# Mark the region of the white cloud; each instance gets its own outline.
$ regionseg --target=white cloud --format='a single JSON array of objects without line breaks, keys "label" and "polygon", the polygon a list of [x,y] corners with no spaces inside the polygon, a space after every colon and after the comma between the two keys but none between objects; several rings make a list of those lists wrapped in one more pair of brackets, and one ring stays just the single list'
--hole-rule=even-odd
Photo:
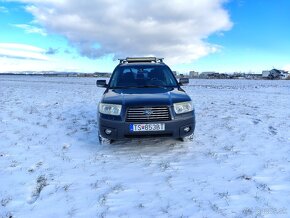
[{"label": "white cloud", "polygon": [[13,26],[23,29],[26,33],[33,34],[39,34],[43,36],[46,36],[47,35],[46,31],[42,28],[41,28],[34,26],[26,24],[17,24],[13,25]]},{"label": "white cloud", "polygon": [[79,60],[65,59],[57,57],[58,58],[53,58],[53,57],[47,61],[48,60],[28,59],[18,58],[3,56],[0,55],[0,75],[2,71],[3,72],[27,71],[57,71],[62,72],[60,71],[73,72],[95,72],[95,67],[91,67],[97,62],[98,64],[98,61],[92,60],[90,60],[91,64],[85,63],[83,63],[83,62]]},{"label": "white cloud", "polygon": [[6,7],[2,6],[0,6],[0,13],[9,13],[8,9]]},{"label": "white cloud", "polygon": [[207,42],[207,37],[215,33],[219,33],[230,29],[232,25],[228,13],[223,7],[226,0],[185,0],[181,1],[177,0],[145,0],[126,0],[122,1],[114,0],[94,0],[90,1],[68,0],[59,1],[53,0],[23,0],[21,1],[29,4],[26,8],[29,12],[33,14],[36,22],[44,27],[50,32],[57,33],[65,36],[79,51],[83,55],[94,58],[110,54],[112,54],[118,57],[152,55],[163,57],[177,63],[190,62],[199,58],[218,51],[220,47]]},{"label": "white cloud", "polygon": [[45,54],[44,56],[45,51],[44,49],[37,47],[25,44],[11,43],[0,43],[0,56],[3,57],[13,58],[24,59],[46,60],[48,60],[48,58]]},{"label": "white cloud", "polygon": [[36,60],[28,59],[22,59],[10,57],[1,56],[0,54],[0,66],[1,64],[0,75],[2,71],[3,72],[24,71],[35,71],[40,70],[45,68],[43,68],[45,65],[45,61]]}]

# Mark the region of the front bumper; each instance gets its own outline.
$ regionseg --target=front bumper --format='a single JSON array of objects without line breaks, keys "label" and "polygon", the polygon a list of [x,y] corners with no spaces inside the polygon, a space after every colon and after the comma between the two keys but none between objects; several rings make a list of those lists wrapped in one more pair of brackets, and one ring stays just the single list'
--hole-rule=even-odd
[{"label": "front bumper", "polygon": [[[195,116],[194,111],[184,115],[183,116],[175,117],[175,119],[168,121],[156,121],[151,123],[165,123],[165,131],[151,132],[130,132],[130,124],[134,123],[135,124],[140,124],[140,122],[136,123],[137,122],[127,122],[120,120],[114,120],[108,119],[104,116],[100,115],[99,118],[99,129],[101,136],[108,139],[117,140],[128,138],[141,137],[158,137],[162,136],[176,138],[182,138],[192,134],[195,128]],[[190,131],[185,133],[184,129],[186,127],[190,127]],[[106,134],[105,131],[107,129],[111,130],[111,134]],[[142,122],[145,123],[150,123],[148,122]]]}]

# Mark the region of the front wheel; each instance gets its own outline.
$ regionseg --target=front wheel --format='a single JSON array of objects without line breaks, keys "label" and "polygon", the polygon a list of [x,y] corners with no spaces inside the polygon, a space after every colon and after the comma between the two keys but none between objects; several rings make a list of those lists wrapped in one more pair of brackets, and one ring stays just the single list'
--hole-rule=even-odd
[{"label": "front wheel", "polygon": [[185,142],[189,142],[193,141],[194,135],[194,133],[191,134],[185,137],[181,138],[181,141]]},{"label": "front wheel", "polygon": [[112,140],[102,137],[100,133],[98,132],[99,143],[102,145],[108,145],[112,143]]}]

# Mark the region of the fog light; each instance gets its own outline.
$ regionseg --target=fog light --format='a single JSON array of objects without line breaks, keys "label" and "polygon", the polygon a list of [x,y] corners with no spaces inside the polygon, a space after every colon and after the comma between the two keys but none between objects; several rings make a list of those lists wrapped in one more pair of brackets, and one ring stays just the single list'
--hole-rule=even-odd
[{"label": "fog light", "polygon": [[110,135],[112,132],[113,131],[109,129],[105,129],[105,133],[108,135]]},{"label": "fog light", "polygon": [[187,133],[192,129],[190,127],[186,127],[182,130],[185,130],[183,131]]}]

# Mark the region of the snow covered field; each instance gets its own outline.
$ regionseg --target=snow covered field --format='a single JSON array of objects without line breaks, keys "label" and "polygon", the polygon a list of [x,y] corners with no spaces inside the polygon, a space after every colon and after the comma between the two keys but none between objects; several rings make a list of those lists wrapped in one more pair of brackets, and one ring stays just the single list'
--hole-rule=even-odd
[{"label": "snow covered field", "polygon": [[104,90],[96,87],[94,78],[60,78],[13,76],[0,76],[0,217],[290,217],[290,81],[207,80],[194,80],[185,88],[192,98],[196,109],[197,123],[194,141],[185,143],[169,139],[143,139],[120,142],[104,146],[99,145],[97,138],[96,105]]}]

